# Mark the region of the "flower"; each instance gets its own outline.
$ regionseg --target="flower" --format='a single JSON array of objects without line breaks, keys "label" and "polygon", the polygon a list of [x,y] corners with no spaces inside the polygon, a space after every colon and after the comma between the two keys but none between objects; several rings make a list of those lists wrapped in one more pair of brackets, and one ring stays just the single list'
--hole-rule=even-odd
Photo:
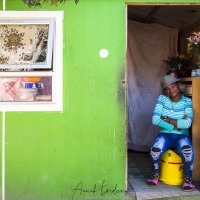
[{"label": "flower", "polygon": [[193,48],[197,53],[197,63],[196,61],[197,68],[200,68],[200,32],[195,32],[191,33],[194,34],[188,38],[185,38],[189,41],[188,48],[188,52],[192,52]]},{"label": "flower", "polygon": [[196,50],[199,55],[200,53],[200,32],[193,32],[193,36],[188,37],[190,38],[186,38],[189,42],[188,47],[188,51],[191,52],[194,48]]},{"label": "flower", "polygon": [[195,45],[199,45],[200,39],[200,32],[196,33],[198,32],[193,32],[193,36],[191,36],[188,38],[186,38],[189,42]]},{"label": "flower", "polygon": [[191,55],[186,55],[188,56],[181,54],[176,55],[178,56],[168,56],[168,59],[167,60],[163,60],[165,64],[166,63],[170,68],[175,68],[180,69],[182,67],[189,66],[191,63],[192,59]]}]

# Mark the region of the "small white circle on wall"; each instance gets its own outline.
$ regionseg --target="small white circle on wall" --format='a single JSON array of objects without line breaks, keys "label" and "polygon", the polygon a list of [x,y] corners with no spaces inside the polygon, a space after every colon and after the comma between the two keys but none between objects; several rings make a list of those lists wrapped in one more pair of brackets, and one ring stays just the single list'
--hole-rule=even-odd
[{"label": "small white circle on wall", "polygon": [[108,57],[109,52],[108,51],[107,49],[101,49],[99,53],[100,57],[104,58]]}]

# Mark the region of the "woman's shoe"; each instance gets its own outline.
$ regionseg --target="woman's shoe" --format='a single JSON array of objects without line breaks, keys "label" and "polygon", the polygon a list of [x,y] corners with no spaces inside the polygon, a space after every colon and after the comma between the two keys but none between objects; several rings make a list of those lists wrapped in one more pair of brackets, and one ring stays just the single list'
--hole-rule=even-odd
[{"label": "woman's shoe", "polygon": [[190,177],[186,177],[184,180],[183,187],[182,185],[182,190],[187,192],[194,191],[192,190],[196,187],[195,186],[192,182],[192,178]]},{"label": "woman's shoe", "polygon": [[158,183],[158,179],[159,175],[157,174],[152,174],[150,178],[148,179],[147,180],[147,184],[151,187],[156,187]]}]

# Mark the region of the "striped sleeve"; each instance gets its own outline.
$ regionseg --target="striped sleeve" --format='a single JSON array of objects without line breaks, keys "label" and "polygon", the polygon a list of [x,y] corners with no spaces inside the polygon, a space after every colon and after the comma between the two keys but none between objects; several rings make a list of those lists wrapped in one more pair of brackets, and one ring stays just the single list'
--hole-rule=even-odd
[{"label": "striped sleeve", "polygon": [[186,115],[187,113],[188,117],[187,119],[178,119],[177,122],[177,127],[182,129],[189,128],[191,126],[193,118],[193,113],[192,104],[192,100],[189,98],[185,97],[184,101],[185,103],[185,113]]},{"label": "striped sleeve", "polygon": [[161,116],[163,108],[163,101],[165,97],[166,96],[160,95],[157,100],[156,105],[154,109],[152,118],[152,122],[154,125],[158,125],[158,126],[163,128],[169,131],[172,131],[174,127],[173,125],[168,123],[161,119]]},{"label": "striped sleeve", "polygon": [[153,113],[152,119],[152,123],[155,125],[158,125],[162,119],[161,120],[161,115],[163,108],[163,104],[162,100],[163,102],[162,98],[163,100],[163,95],[160,95],[157,100],[156,103]]}]

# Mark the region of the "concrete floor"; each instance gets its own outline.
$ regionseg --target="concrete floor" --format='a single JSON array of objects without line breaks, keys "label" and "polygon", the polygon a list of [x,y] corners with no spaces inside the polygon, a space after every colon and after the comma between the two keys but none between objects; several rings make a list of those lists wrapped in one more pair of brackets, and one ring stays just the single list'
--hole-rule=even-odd
[{"label": "concrete floor", "polygon": [[137,200],[156,199],[188,199],[195,200],[193,199],[198,199],[200,200],[200,184],[199,182],[195,182],[196,188],[191,192],[186,192],[182,191],[181,186],[182,185],[176,186],[174,186],[165,184],[160,181],[159,182],[158,186],[154,188],[150,187],[146,184],[146,179],[150,177],[149,176],[151,173],[151,167],[149,153],[137,152],[130,150],[128,150],[128,195],[132,195],[136,196]]}]

